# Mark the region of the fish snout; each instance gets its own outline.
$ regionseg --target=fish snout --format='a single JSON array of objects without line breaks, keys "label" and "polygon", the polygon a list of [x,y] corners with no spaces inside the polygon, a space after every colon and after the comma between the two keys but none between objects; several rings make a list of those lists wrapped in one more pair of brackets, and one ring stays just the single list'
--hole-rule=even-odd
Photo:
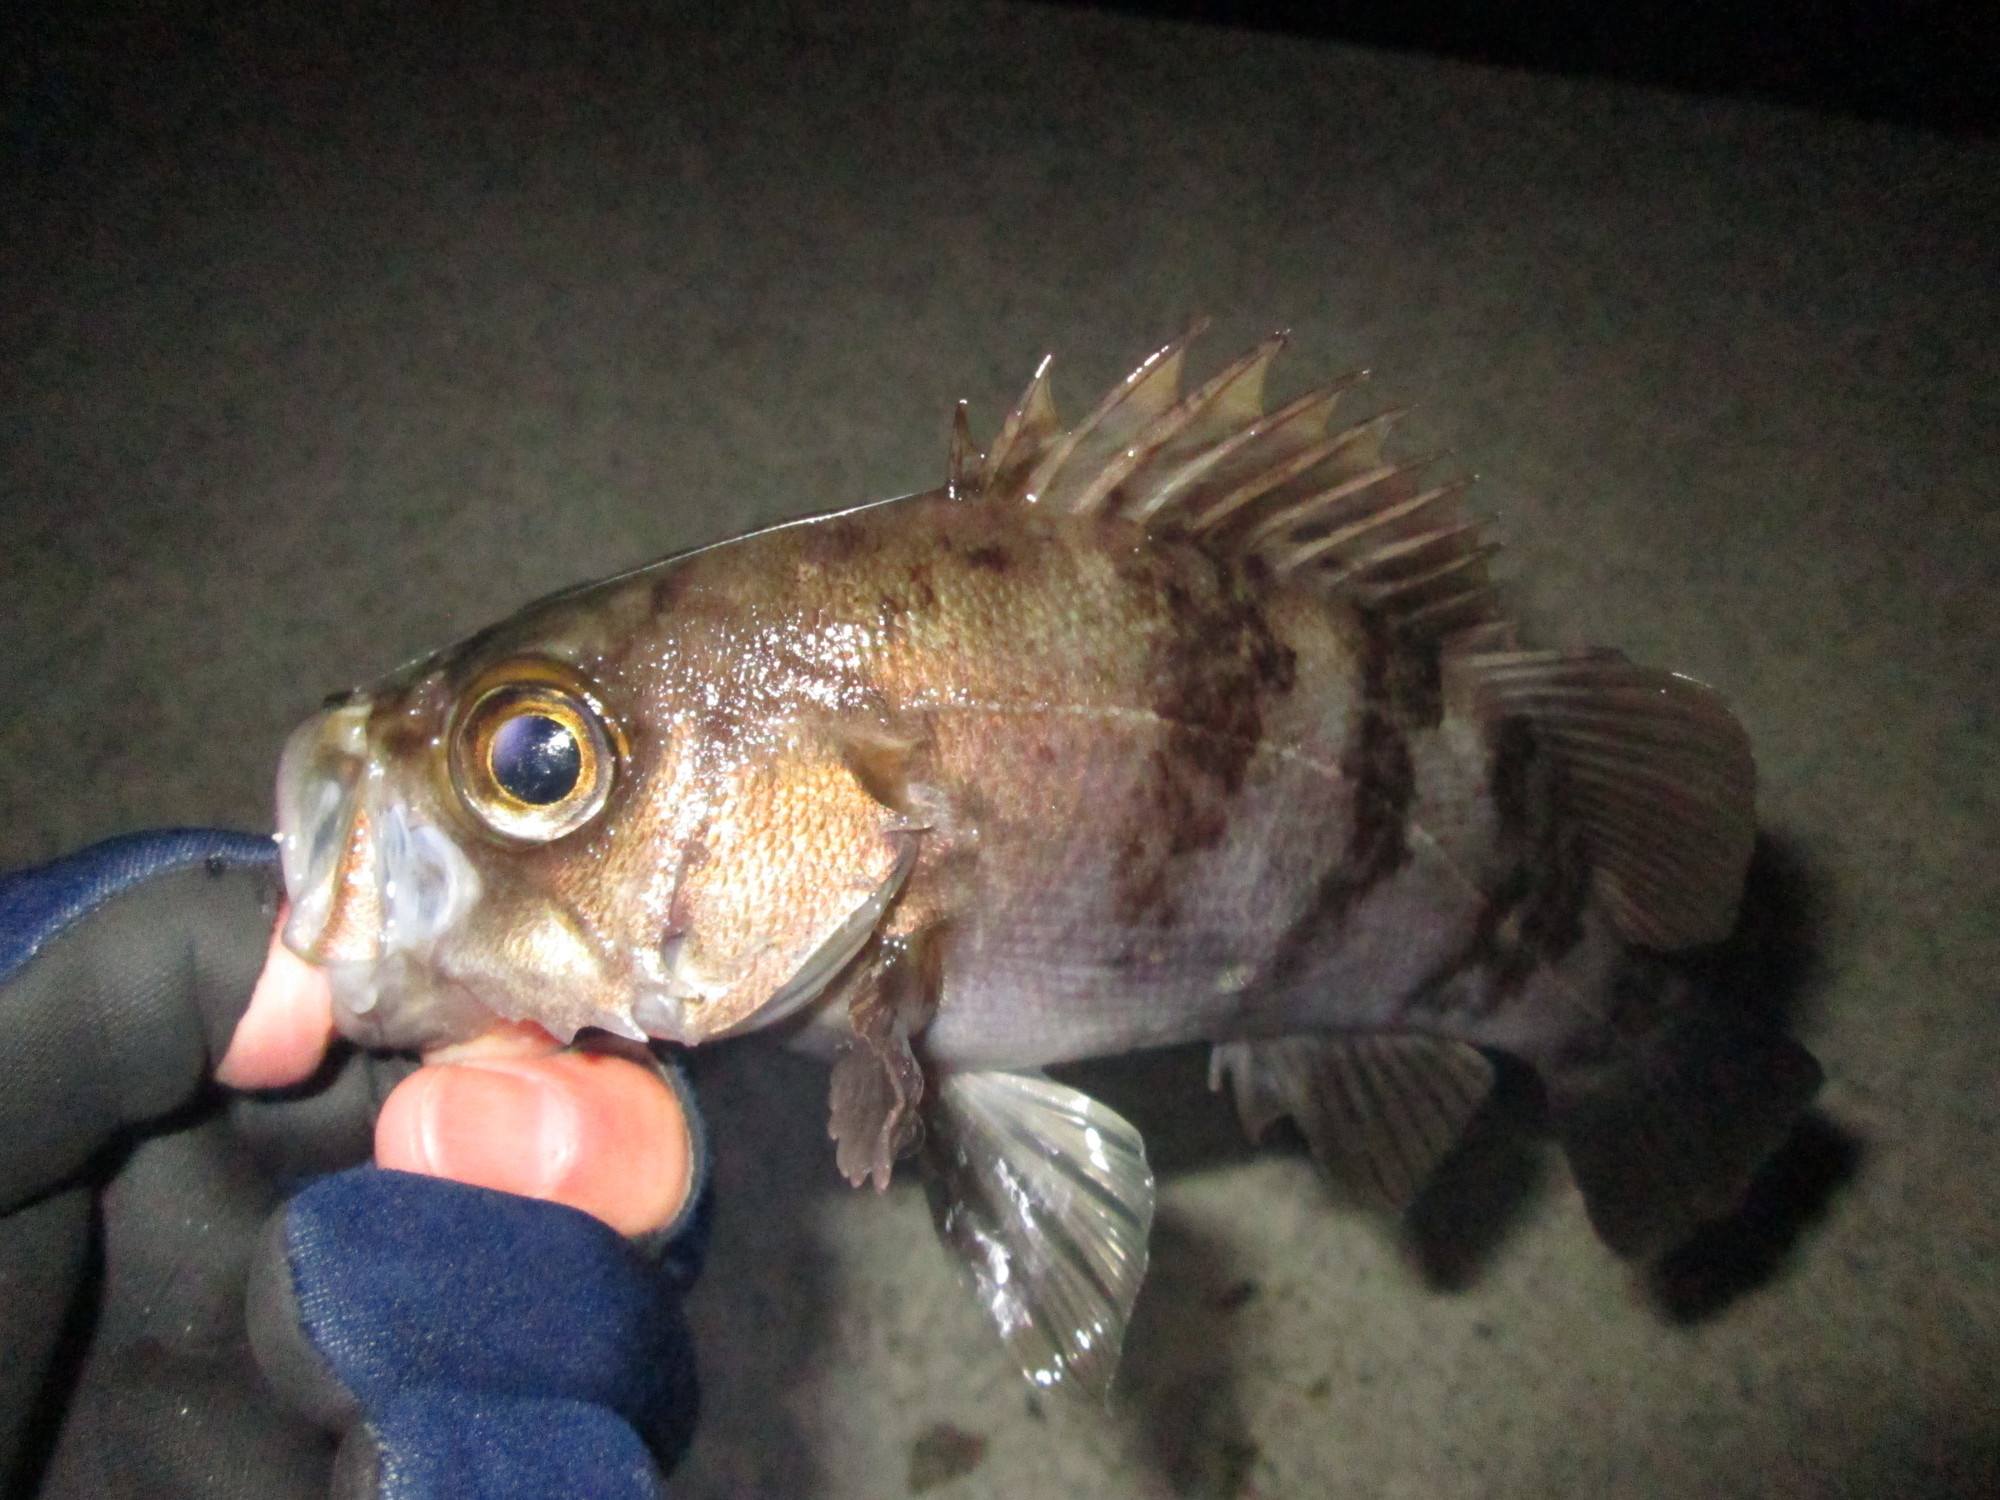
[{"label": "fish snout", "polygon": [[372,704],[363,696],[330,707],[301,724],[290,736],[281,757],[277,782],[278,843],[290,908],[283,939],[299,956],[316,963],[375,958],[379,951],[379,913],[360,911],[376,888],[372,845],[361,809],[360,787],[367,770],[367,724]]},{"label": "fish snout", "polygon": [[395,792],[368,741],[371,700],[359,694],[319,713],[292,733],[281,758],[277,782],[278,840],[291,911],[283,935],[288,947],[310,962],[323,965],[372,964],[391,951],[418,949],[454,924],[478,897],[478,875],[446,833],[414,812]]}]

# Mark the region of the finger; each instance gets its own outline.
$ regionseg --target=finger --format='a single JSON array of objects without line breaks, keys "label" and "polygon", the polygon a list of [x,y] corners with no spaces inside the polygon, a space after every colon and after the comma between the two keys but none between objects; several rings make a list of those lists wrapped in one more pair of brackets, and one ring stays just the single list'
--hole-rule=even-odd
[{"label": "finger", "polygon": [[320,1063],[333,1036],[332,999],[326,972],[297,957],[280,940],[286,913],[281,911],[272,935],[267,957],[249,1003],[214,1074],[226,1086],[241,1089],[268,1089],[298,1082],[310,1076]]},{"label": "finger", "polygon": [[552,1055],[477,1055],[424,1067],[397,1086],[383,1106],[376,1127],[376,1159],[380,1166],[444,1177],[579,1208],[632,1237],[670,1224],[686,1201],[693,1170],[691,1135],[679,1098],[657,1072],[620,1056],[561,1051]]}]

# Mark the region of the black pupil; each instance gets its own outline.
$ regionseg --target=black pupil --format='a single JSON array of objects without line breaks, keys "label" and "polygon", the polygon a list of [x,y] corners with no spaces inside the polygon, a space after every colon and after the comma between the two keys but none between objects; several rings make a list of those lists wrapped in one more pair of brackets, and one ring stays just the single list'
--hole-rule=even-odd
[{"label": "black pupil", "polygon": [[581,749],[571,728],[553,718],[538,714],[523,714],[508,721],[493,734],[489,760],[497,783],[509,796],[532,806],[546,806],[560,802],[575,789],[581,774]]}]

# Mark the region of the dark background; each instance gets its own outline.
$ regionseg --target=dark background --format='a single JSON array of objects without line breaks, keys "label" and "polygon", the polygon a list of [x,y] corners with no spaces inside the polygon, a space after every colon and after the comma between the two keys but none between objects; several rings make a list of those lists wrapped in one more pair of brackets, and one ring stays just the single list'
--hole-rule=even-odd
[{"label": "dark background", "polygon": [[1098,7],[1138,15],[1231,25],[1447,56],[1476,62],[1616,80],[1715,95],[1734,95],[1953,131],[1991,132],[2000,121],[2000,5],[1950,0],[1605,0],[1497,0],[1379,0],[1369,4],[1314,3],[1310,0],[1102,0]]},{"label": "dark background", "polygon": [[[1337,41],[1556,74],[1609,79],[1700,94],[1748,98],[1956,133],[1990,134],[2000,127],[2000,5],[1954,0],[1693,0],[1590,3],[1586,0],[1386,0],[1357,4],[1286,0],[1042,0],[1047,4]],[[291,11],[302,30],[337,26],[348,38],[365,37],[370,27],[448,30],[470,6],[448,4],[402,7],[376,3],[243,5],[193,0],[138,5],[130,0],[73,0],[49,5],[9,5],[0,16],[0,78],[8,145],[33,156],[90,133],[115,75],[171,61],[258,16],[260,28]],[[589,12],[625,11],[635,23],[681,6],[591,4]]]}]

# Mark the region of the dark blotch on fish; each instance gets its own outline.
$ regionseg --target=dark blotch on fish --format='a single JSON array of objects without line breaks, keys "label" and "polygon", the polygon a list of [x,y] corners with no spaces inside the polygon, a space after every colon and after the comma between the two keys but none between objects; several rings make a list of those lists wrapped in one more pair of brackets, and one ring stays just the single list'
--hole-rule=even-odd
[{"label": "dark blotch on fish", "polygon": [[1157,592],[1165,607],[1151,663],[1152,709],[1163,727],[1162,739],[1148,757],[1150,787],[1120,848],[1118,913],[1135,923],[1169,927],[1178,917],[1173,886],[1181,858],[1219,845],[1228,834],[1235,795],[1242,789],[1248,766],[1263,746],[1265,703],[1292,691],[1297,677],[1294,651],[1276,638],[1261,607],[1225,566],[1194,553],[1172,560],[1142,553],[1125,563],[1124,576]]},{"label": "dark blotch on fish", "polygon": [[1347,848],[1333,855],[1323,870],[1312,898],[1279,946],[1270,966],[1274,980],[1289,980],[1299,972],[1316,937],[1339,930],[1358,901],[1401,866],[1408,856],[1407,824],[1415,787],[1414,768],[1405,735],[1398,723],[1389,690],[1391,640],[1382,624],[1363,614],[1354,732],[1341,758],[1340,770],[1352,788],[1352,822]]},{"label": "dark blotch on fish", "polygon": [[1427,989],[1436,994],[1450,989],[1458,1002],[1486,1013],[1517,994],[1539,965],[1558,961],[1582,939],[1584,913],[1590,897],[1590,869],[1578,839],[1564,816],[1560,766],[1537,740],[1531,725],[1515,717],[1498,720],[1489,733],[1491,794],[1496,820],[1500,874],[1488,890],[1477,931],[1463,949],[1441,964]]},{"label": "dark blotch on fish", "polygon": [[824,566],[836,566],[850,563],[867,554],[876,544],[876,540],[866,528],[842,517],[831,517],[813,526],[800,529],[798,541],[803,556],[807,562]]}]

